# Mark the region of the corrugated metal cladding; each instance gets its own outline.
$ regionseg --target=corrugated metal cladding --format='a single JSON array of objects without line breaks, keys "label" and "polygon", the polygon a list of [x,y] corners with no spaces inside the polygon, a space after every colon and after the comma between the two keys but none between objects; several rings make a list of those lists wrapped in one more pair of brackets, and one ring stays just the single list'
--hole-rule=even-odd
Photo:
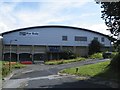
[{"label": "corrugated metal cladding", "polygon": [[74,27],[66,26],[39,26],[35,27],[31,27],[19,29],[16,30],[3,33],[2,32],[4,48],[3,53],[4,59],[9,59],[9,55],[10,51],[9,48],[11,44],[12,46],[12,50],[13,56],[15,59],[16,60],[23,60],[23,57],[26,57],[26,60],[32,60],[34,61],[35,59],[39,61],[39,60],[52,59],[58,59],[62,58],[61,55],[62,52],[66,50],[71,50],[72,52],[81,56],[86,56],[88,53],[88,46],[93,39],[97,38],[98,41],[106,47],[111,47],[110,41],[108,38],[108,36],[97,32],[86,29]]}]

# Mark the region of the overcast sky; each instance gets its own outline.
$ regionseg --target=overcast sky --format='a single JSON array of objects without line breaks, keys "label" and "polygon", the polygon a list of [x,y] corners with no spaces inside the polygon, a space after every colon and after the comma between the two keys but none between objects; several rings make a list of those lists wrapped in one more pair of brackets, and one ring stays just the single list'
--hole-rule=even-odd
[{"label": "overcast sky", "polygon": [[26,0],[0,0],[0,33],[7,32],[5,31],[10,31],[16,29],[22,28],[35,26],[50,25],[58,25],[71,26],[83,28],[93,30],[108,35],[109,33],[110,32],[105,29],[107,28],[104,22],[101,17],[101,9],[99,4],[96,4],[94,0],[32,0],[34,1]]}]

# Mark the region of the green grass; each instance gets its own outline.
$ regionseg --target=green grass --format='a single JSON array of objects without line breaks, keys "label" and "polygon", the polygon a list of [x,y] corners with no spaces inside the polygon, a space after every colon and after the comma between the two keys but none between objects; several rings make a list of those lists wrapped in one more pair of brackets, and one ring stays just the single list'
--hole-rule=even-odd
[{"label": "green grass", "polygon": [[80,61],[83,61],[87,59],[81,57],[81,58],[72,59],[68,60],[54,60],[46,61],[45,64],[50,65],[55,65],[68,63]]},{"label": "green grass", "polygon": [[[74,74],[81,76],[88,76],[92,77],[102,72],[105,72],[107,66],[109,65],[110,61],[104,61],[106,62],[102,62],[94,64],[87,65],[73,68],[65,69],[59,72],[63,73]],[[78,68],[78,72],[76,72],[76,68]]]}]

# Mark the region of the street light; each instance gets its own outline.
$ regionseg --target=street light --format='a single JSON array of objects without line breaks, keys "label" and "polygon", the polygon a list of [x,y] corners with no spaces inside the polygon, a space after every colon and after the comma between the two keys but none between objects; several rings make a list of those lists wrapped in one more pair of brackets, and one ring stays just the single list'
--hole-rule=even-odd
[{"label": "street light", "polygon": [[10,40],[10,54],[9,65],[9,71],[11,71],[11,43],[14,41],[18,41],[16,39],[14,40]]}]

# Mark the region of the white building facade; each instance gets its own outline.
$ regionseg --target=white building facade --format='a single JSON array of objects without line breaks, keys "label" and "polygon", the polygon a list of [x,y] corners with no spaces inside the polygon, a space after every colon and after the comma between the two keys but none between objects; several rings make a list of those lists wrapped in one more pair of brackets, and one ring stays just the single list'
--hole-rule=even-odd
[{"label": "white building facade", "polygon": [[104,45],[104,46],[108,51],[111,46],[111,43],[108,36],[97,32],[86,29],[74,27],[66,26],[37,26],[35,27],[31,27],[19,29],[3,33],[1,35],[3,38],[3,52],[2,50],[4,60],[8,60],[10,56],[9,56],[11,51],[12,55],[12,60],[22,61],[27,60],[33,60],[31,61],[39,60],[58,59],[62,59],[61,54],[65,51],[71,51],[76,54],[80,56],[87,56],[88,54],[88,47],[91,42],[93,39],[97,39],[100,43]]}]

